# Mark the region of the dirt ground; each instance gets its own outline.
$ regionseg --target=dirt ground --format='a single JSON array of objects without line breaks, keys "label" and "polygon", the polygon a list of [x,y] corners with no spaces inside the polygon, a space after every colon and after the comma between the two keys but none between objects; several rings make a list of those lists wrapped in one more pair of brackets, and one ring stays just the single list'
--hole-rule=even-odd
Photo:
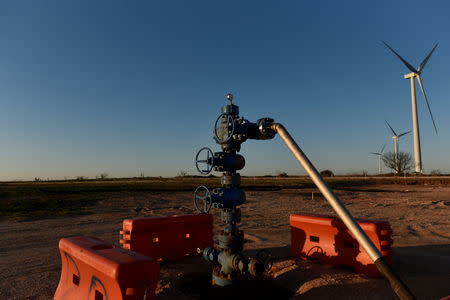
[{"label": "dirt ground", "polygon": [[[119,231],[125,218],[193,213],[192,192],[168,192],[128,191],[124,192],[100,192],[95,195],[99,200],[96,204],[95,214],[73,217],[46,219],[23,222],[11,221],[6,218],[0,219],[0,299],[51,299],[56,289],[60,275],[61,260],[58,250],[58,240],[64,237],[79,235],[95,236],[119,246]],[[354,217],[389,221],[393,229],[395,268],[418,299],[439,299],[450,295],[450,186],[371,185],[337,189],[336,192]],[[276,258],[271,274],[273,278],[270,287],[279,290],[280,299],[393,299],[397,299],[384,279],[376,279],[353,273],[351,270],[321,265],[314,261],[303,261],[289,257],[290,238],[289,215],[293,213],[310,213],[333,214],[332,209],[320,193],[313,189],[283,189],[279,190],[246,190],[247,201],[242,207],[242,221],[239,226],[246,234],[245,251],[252,253],[257,249],[270,249]],[[211,265],[199,257],[192,257],[176,262],[162,263],[156,299],[198,299],[210,284]],[[219,230],[220,223],[218,210],[214,210],[215,230]],[[316,191],[312,201],[311,196],[312,191]]]}]

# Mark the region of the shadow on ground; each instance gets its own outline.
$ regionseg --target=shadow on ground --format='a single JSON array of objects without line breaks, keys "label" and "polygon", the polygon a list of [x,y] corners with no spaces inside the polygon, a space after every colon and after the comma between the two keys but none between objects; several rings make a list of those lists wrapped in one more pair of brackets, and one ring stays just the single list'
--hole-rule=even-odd
[{"label": "shadow on ground", "polygon": [[281,299],[279,300],[289,299],[295,294],[288,289],[277,284],[274,280],[266,278],[256,279],[244,279],[238,286],[220,287],[212,286],[211,284],[212,278],[210,273],[206,274],[202,273],[203,274],[193,274],[187,279],[181,282],[178,287],[181,292],[190,296],[196,299],[215,299],[219,300],[240,299]]},{"label": "shadow on ground", "polygon": [[[304,261],[290,258],[291,264],[297,264],[295,268],[284,267],[289,271],[279,273],[275,280],[277,284],[287,288],[296,294],[292,299],[398,299],[384,278],[373,278],[362,275],[356,274],[352,270],[345,268],[338,268],[322,265],[314,261]],[[440,299],[450,295],[449,281],[450,277],[450,244],[415,246],[394,248],[394,267],[401,278],[407,285],[418,299]]]}]

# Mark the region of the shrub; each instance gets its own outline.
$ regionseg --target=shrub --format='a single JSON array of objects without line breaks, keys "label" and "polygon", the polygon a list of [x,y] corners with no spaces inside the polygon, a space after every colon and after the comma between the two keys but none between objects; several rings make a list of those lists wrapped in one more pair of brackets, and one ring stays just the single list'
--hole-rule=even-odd
[{"label": "shrub", "polygon": [[431,175],[435,176],[439,176],[442,175],[441,171],[439,169],[435,169],[431,171],[430,174]]},{"label": "shrub", "polygon": [[322,171],[321,170],[320,175],[323,177],[333,177],[334,175],[334,173],[330,170],[327,169]]},{"label": "shrub", "polygon": [[184,170],[180,170],[177,175],[177,177],[186,177],[188,176],[188,172]]},{"label": "shrub", "polygon": [[385,166],[391,169],[398,175],[402,175],[408,171],[413,167],[411,154],[406,152],[399,152],[398,155],[398,162],[397,160],[394,152],[387,152],[389,153],[385,153],[382,157],[383,163],[384,161]]}]

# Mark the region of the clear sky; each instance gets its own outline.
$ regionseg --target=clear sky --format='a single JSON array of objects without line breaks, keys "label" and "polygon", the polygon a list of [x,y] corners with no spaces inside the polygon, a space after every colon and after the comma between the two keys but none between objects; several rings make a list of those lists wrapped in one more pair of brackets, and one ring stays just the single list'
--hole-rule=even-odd
[{"label": "clear sky", "polygon": [[[283,124],[319,169],[329,169],[342,174],[364,170],[374,173],[378,171],[378,159],[368,153],[379,150],[385,142],[387,150],[393,150],[392,135],[384,122],[385,118],[398,131],[412,130],[410,84],[403,76],[410,71],[380,42],[385,40],[416,68],[436,42],[440,43],[423,72],[422,77],[438,129],[436,136],[421,93],[417,91],[424,171],[436,169],[450,173],[450,2],[444,1],[1,1],[0,6],[0,180],[87,176],[92,178],[103,172],[115,177],[146,175],[174,176],[181,170],[196,174],[193,160],[197,150],[204,146],[220,151],[212,139],[213,125],[228,92],[232,92],[243,116],[251,121],[268,115]],[[241,148],[246,160],[244,175],[275,174],[282,171],[292,174],[305,174],[277,136],[272,141],[247,141]],[[412,134],[400,139],[400,150],[413,152]]]}]

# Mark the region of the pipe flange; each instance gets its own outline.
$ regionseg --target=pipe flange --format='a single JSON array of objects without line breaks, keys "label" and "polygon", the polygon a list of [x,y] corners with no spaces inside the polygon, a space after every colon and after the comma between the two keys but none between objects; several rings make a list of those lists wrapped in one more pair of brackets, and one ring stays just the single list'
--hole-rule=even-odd
[{"label": "pipe flange", "polygon": [[261,135],[260,139],[272,139],[276,135],[276,131],[272,128],[272,126],[274,123],[274,119],[270,118],[264,118],[257,120],[257,123],[258,129]]},{"label": "pipe flange", "polygon": [[233,222],[238,223],[241,221],[241,212],[240,208],[235,208],[233,209],[223,209],[221,212],[221,219],[223,223],[229,223]]},{"label": "pipe flange", "polygon": [[221,184],[225,186],[228,185],[235,186],[239,186],[241,183],[241,177],[239,173],[235,173],[237,174],[227,175],[223,174],[221,178]]},{"label": "pipe flange", "polygon": [[239,115],[239,106],[232,104],[230,105],[226,105],[222,106],[221,111],[224,115],[225,114]]}]

